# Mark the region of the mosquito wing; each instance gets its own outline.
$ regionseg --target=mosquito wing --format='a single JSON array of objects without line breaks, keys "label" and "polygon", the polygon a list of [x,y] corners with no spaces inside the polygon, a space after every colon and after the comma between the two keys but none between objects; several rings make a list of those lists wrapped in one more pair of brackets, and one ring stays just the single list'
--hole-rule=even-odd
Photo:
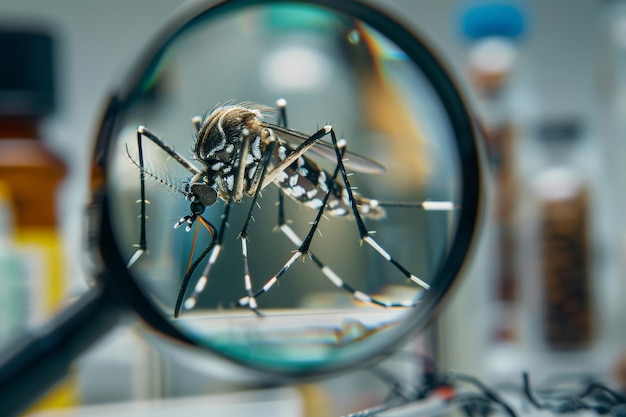
[{"label": "mosquito wing", "polygon": [[[344,156],[344,165],[347,169],[361,173],[372,174],[376,174],[385,172],[385,167],[378,162],[351,152],[347,151]],[[264,125],[273,130],[275,135],[287,142],[296,146],[307,140],[309,136],[297,131],[272,124],[264,122]],[[333,145],[319,140],[314,146],[307,151],[331,161],[336,161],[336,154]]]}]

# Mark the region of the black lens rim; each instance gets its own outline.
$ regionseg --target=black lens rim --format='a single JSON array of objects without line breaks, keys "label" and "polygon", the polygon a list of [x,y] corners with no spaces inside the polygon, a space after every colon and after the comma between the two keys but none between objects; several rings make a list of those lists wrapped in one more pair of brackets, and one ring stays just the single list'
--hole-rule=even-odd
[{"label": "black lens rim", "polygon": [[[374,7],[352,0],[291,0],[291,4],[318,5],[359,19],[389,38],[419,67],[439,97],[450,120],[461,162],[460,174],[462,181],[458,226],[450,245],[450,254],[436,274],[437,278],[414,314],[407,315],[400,327],[386,343],[384,352],[373,353],[372,357],[384,355],[426,327],[441,308],[442,302],[459,275],[471,250],[480,221],[483,195],[480,142],[474,121],[457,86],[441,62],[423,40],[397,21]],[[206,347],[182,331],[161,314],[156,306],[143,292],[128,270],[116,243],[106,189],[108,153],[120,127],[118,117],[140,92],[136,88],[147,72],[154,71],[165,49],[181,33],[192,24],[246,7],[283,2],[279,0],[231,0],[210,4],[196,5],[182,12],[172,19],[143,53],[129,72],[127,77],[110,98],[98,132],[93,169],[95,174],[92,189],[94,204],[100,208],[97,250],[106,273],[99,274],[104,284],[114,287],[118,295],[151,327],[160,333],[189,346]],[[327,374],[344,370],[373,358],[354,358],[354,361],[328,364],[314,370],[279,370],[254,363],[244,363],[248,368],[291,377],[305,377],[314,374]],[[241,363],[222,352],[214,352],[228,360]]]}]

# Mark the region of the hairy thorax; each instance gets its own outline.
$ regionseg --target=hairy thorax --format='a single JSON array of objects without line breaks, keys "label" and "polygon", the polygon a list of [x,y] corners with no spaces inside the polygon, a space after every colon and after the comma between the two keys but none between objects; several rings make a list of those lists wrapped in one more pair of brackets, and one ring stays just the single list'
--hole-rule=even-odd
[{"label": "hairy thorax", "polygon": [[[243,192],[247,195],[254,195],[254,180],[258,174],[257,170],[265,149],[268,133],[260,121],[262,117],[260,110],[246,108],[241,106],[225,106],[215,110],[206,117],[197,135],[194,150],[194,158],[201,163],[211,172],[215,175],[215,180],[220,198],[226,201],[234,195],[237,167],[242,163],[240,159],[243,154],[245,159],[243,163],[246,171],[241,179]],[[248,135],[249,145],[247,149],[243,149],[244,140],[244,132]]]}]

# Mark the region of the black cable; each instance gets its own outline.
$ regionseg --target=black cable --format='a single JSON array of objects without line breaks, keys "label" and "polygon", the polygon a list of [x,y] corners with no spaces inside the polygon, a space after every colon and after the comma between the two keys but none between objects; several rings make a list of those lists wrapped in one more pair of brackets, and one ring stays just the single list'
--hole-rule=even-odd
[{"label": "black cable", "polygon": [[[626,404],[626,397],[602,384],[594,381],[590,382],[578,393],[563,393],[556,391],[545,401],[541,402],[533,392],[530,386],[530,380],[527,372],[523,372],[522,376],[523,384],[523,391],[528,401],[536,408],[542,410],[547,410],[557,414],[568,413],[583,410],[590,410],[598,414],[602,415],[610,413],[621,416],[622,410]],[[560,394],[556,398],[554,394]]]},{"label": "black cable", "polygon": [[511,417],[517,417],[515,412],[508,403],[501,399],[501,397],[494,391],[490,389],[485,385],[478,379],[472,376],[462,374],[454,372],[449,372],[445,374],[445,379],[457,380],[468,383],[473,385],[481,391],[485,398],[497,404]]}]

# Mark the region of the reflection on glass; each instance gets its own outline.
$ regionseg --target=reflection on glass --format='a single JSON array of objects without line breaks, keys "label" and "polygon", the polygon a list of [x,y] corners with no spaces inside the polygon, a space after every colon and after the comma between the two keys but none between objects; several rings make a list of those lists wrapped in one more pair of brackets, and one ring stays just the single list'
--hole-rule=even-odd
[{"label": "reflection on glass", "polygon": [[[295,261],[275,285],[256,299],[261,317],[239,302],[246,299],[244,264],[240,235],[252,203],[252,197],[231,205],[223,245],[202,290],[192,302],[183,303],[180,316],[172,321],[202,343],[238,360],[304,368],[366,352],[383,341],[407,315],[415,314],[425,293],[438,290],[435,277],[449,253],[449,241],[457,226],[457,211],[450,207],[460,200],[459,156],[450,122],[440,100],[416,64],[380,33],[353,18],[312,6],[270,5],[222,15],[208,24],[189,26],[165,51],[154,70],[141,80],[137,97],[122,113],[117,137],[110,152],[109,190],[118,242],[128,260],[134,255],[140,232],[140,178],[138,166],[137,126],[144,125],[200,169],[202,165],[193,156],[195,131],[191,121],[196,114],[205,119],[216,106],[252,102],[274,107],[278,99],[287,99],[287,127],[309,135],[330,123],[340,139],[347,140],[347,159],[356,154],[385,167],[384,173],[363,173],[353,163],[346,161],[350,184],[358,195],[379,201],[385,215],[378,219],[362,217],[375,245],[362,240],[353,213],[341,217],[326,212],[312,238],[309,255]],[[146,251],[131,267],[146,293],[172,318],[181,283],[194,259],[216,239],[205,226],[173,229],[181,217],[190,213],[190,204],[180,193],[195,175],[146,138],[142,142],[146,176]],[[252,289],[255,293],[285,266],[298,248],[279,227],[279,187],[270,183],[255,204],[246,242]],[[307,235],[318,212],[292,198],[284,198],[285,223],[301,240]],[[227,205],[220,199],[201,215],[218,230]],[[333,174],[337,160],[311,150],[303,155]],[[363,294],[388,302],[412,301],[416,307],[383,308],[368,302]],[[205,257],[191,278],[185,299],[192,295],[210,255]],[[278,111],[265,113],[263,121],[281,125]],[[447,202],[441,206],[419,207],[421,201]],[[356,295],[336,285],[339,279],[355,291]],[[403,268],[427,284],[406,278]],[[384,258],[387,252],[401,267]],[[330,145],[330,135],[322,140]]]}]

